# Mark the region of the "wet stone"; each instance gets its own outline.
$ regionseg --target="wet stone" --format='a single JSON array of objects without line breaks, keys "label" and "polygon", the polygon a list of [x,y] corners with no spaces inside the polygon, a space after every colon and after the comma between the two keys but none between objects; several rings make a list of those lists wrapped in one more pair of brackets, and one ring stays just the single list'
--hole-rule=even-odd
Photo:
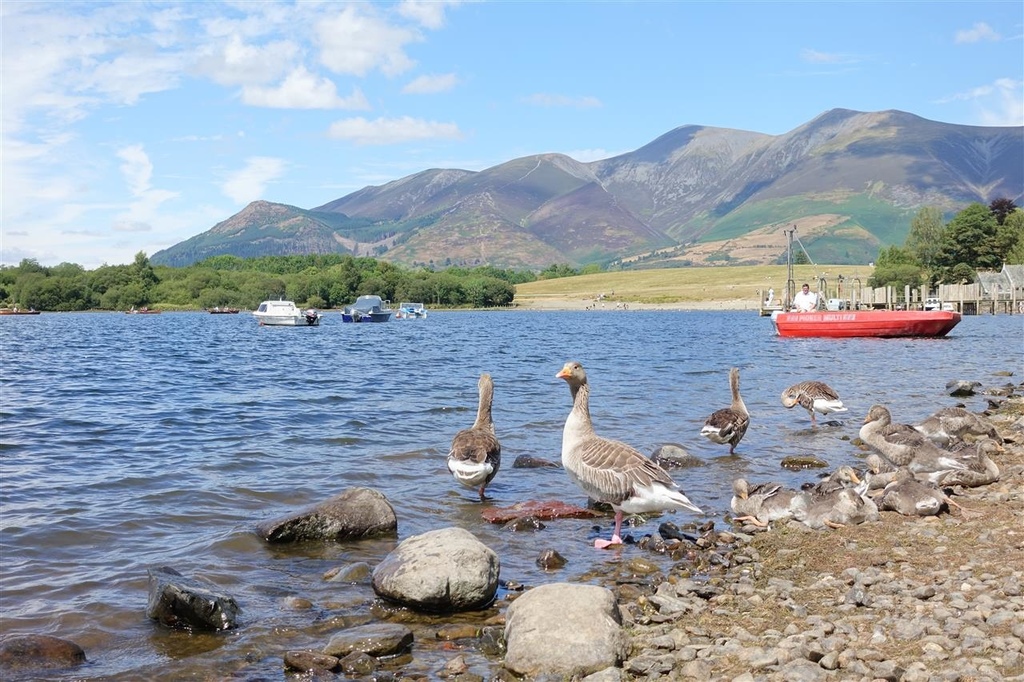
[{"label": "wet stone", "polygon": [[323,671],[332,671],[337,668],[339,661],[337,657],[313,651],[304,650],[302,651],[290,651],[285,653],[284,658],[284,666],[286,671],[304,672]]},{"label": "wet stone", "polygon": [[69,668],[86,662],[85,652],[80,646],[71,641],[47,635],[26,635],[22,636],[9,636],[0,641],[0,667],[11,670],[27,668]]}]

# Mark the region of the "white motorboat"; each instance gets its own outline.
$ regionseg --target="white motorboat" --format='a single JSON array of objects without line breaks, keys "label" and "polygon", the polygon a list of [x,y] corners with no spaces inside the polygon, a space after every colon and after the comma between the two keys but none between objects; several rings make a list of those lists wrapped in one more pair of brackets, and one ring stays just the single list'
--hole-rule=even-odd
[{"label": "white motorboat", "polygon": [[419,302],[402,302],[396,315],[396,318],[403,319],[425,319],[427,316],[427,310],[424,304]]},{"label": "white motorboat", "polygon": [[303,310],[297,307],[293,301],[277,300],[278,301],[269,300],[261,303],[253,313],[260,325],[271,326],[318,326],[322,315],[313,308]]}]

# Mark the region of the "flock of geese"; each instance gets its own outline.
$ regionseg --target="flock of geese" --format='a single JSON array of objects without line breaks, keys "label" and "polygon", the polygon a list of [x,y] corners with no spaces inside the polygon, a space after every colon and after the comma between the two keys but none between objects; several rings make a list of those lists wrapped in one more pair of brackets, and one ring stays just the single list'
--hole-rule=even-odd
[{"label": "flock of geese", "polygon": [[[841,466],[826,479],[797,491],[774,482],[752,484],[741,478],[734,479],[731,506],[735,520],[766,526],[776,520],[793,518],[813,528],[835,528],[878,519],[879,510],[891,510],[908,515],[935,515],[947,504],[962,508],[942,492],[942,487],[986,485],[999,479],[999,469],[990,456],[1002,450],[1002,442],[991,422],[961,407],[942,408],[918,425],[895,424],[886,406],[872,405],[858,434],[875,452],[866,458],[867,471],[860,477],[852,467]],[[568,384],[573,404],[562,431],[561,462],[570,479],[593,500],[611,505],[616,518],[612,538],[595,540],[596,549],[620,545],[623,516],[677,509],[701,513],[663,467],[628,444],[596,435],[589,410],[590,389],[584,367],[571,360],[555,376]],[[486,488],[500,469],[501,447],[492,421],[493,380],[486,372],[478,380],[479,404],[474,424],[454,435],[446,466],[459,484],[475,489],[484,502]],[[739,370],[732,367],[729,377],[732,399],[730,406],[711,413],[699,433],[716,444],[728,445],[732,455],[749,427],[750,415],[739,393]],[[821,381],[804,381],[787,388],[780,396],[787,409],[798,405],[807,410],[814,427],[817,413],[824,415],[848,411],[835,391]]]}]

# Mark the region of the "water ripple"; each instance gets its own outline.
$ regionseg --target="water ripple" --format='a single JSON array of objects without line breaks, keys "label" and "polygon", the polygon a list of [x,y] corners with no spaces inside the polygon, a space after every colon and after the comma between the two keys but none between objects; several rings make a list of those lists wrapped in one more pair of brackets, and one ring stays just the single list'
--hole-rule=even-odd
[{"label": "water ripple", "polygon": [[[557,461],[570,395],[555,373],[569,358],[583,361],[591,378],[593,414],[597,431],[650,453],[663,442],[681,443],[709,465],[675,473],[690,498],[718,520],[728,507],[731,480],[738,475],[800,483],[814,474],[779,469],[785,455],[814,454],[834,465],[859,462],[862,455],[849,441],[872,402],[889,403],[898,419],[911,422],[952,401],[945,393],[945,382],[962,378],[997,384],[995,370],[1020,370],[1021,318],[969,317],[942,340],[778,339],[767,321],[749,313],[588,312],[433,313],[428,321],[346,326],[329,314],[319,329],[260,328],[250,316],[81,314],[46,314],[32,318],[0,318],[0,492],[0,619],[4,632],[47,632],[81,642],[92,663],[75,676],[96,679],[204,679],[209,670],[257,650],[277,651],[285,631],[290,645],[309,646],[311,621],[333,613],[326,605],[348,599],[346,608],[364,613],[373,595],[364,585],[341,595],[321,577],[328,569],[354,560],[375,564],[397,541],[393,538],[338,545],[267,546],[254,534],[255,524],[331,497],[350,486],[370,486],[386,494],[398,513],[400,538],[451,524],[470,529],[502,556],[502,577],[533,585],[552,579],[534,564],[540,544],[557,547],[570,561],[558,580],[577,580],[598,560],[589,542],[593,520],[562,520],[526,537],[483,522],[474,492],[454,485],[443,462],[453,434],[474,421],[478,374],[489,371],[496,381],[494,415],[505,464],[488,492],[502,507],[528,498],[585,501],[560,469],[515,469],[510,465],[519,454]],[[164,565],[215,581],[243,602],[247,627],[231,638],[185,638],[156,628],[144,618],[148,568]],[[804,414],[782,408],[778,396],[787,385],[812,377],[833,383],[850,408],[842,427],[810,430]],[[744,399],[754,417],[737,456],[697,436],[705,416],[729,403],[727,371],[739,366]],[[284,596],[304,595],[317,605],[312,614],[282,607]],[[658,519],[650,519],[638,532],[653,532]]]}]

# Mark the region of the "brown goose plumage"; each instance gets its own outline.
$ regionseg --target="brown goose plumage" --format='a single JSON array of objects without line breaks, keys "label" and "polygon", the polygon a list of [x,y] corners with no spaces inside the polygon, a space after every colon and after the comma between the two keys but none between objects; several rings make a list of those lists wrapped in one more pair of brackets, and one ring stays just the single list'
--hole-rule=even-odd
[{"label": "brown goose plumage", "polygon": [[938,444],[945,446],[953,445],[963,440],[965,436],[987,437],[994,440],[998,443],[1002,443],[1002,439],[998,434],[996,428],[989,420],[962,407],[953,406],[940,409],[918,424],[914,425],[914,428]]},{"label": "brown goose plumage", "polygon": [[797,383],[789,387],[782,393],[781,400],[783,405],[787,408],[791,408],[798,404],[808,411],[813,425],[816,425],[816,412],[826,415],[837,412],[843,412],[847,411],[836,391],[824,382],[812,380]]},{"label": "brown goose plumage", "polygon": [[859,432],[861,439],[876,450],[895,467],[907,467],[919,478],[943,485],[956,485],[975,486],[989,484],[1000,477],[998,468],[988,455],[990,449],[1000,447],[992,441],[984,441],[973,448],[954,452],[940,448],[912,427],[902,424],[893,424],[889,410],[881,405],[872,405]]},{"label": "brown goose plumage", "polygon": [[730,454],[734,454],[735,448],[745,435],[749,425],[749,413],[739,393],[739,368],[733,367],[730,371],[729,377],[732,396],[732,401],[730,407],[717,410],[707,418],[701,430],[701,435],[718,444],[728,444],[730,448]]},{"label": "brown goose plumage", "polygon": [[491,376],[484,372],[478,380],[479,401],[476,419],[472,427],[459,431],[453,438],[450,451],[447,457],[447,466],[457,482],[465,486],[478,489],[481,502],[486,499],[484,493],[486,485],[492,481],[500,467],[501,446],[496,436],[492,419],[493,383]]},{"label": "brown goose plumage", "polygon": [[563,431],[561,457],[563,466],[572,481],[593,499],[610,504],[615,512],[615,527],[611,541],[595,540],[595,547],[602,548],[621,543],[621,528],[623,513],[637,514],[674,509],[688,509],[698,513],[702,511],[690,502],[670,476],[661,467],[627,444],[598,436],[594,431],[589,410],[589,387],[584,369],[579,362],[570,361],[555,375],[568,383],[574,404],[567,418]]}]

